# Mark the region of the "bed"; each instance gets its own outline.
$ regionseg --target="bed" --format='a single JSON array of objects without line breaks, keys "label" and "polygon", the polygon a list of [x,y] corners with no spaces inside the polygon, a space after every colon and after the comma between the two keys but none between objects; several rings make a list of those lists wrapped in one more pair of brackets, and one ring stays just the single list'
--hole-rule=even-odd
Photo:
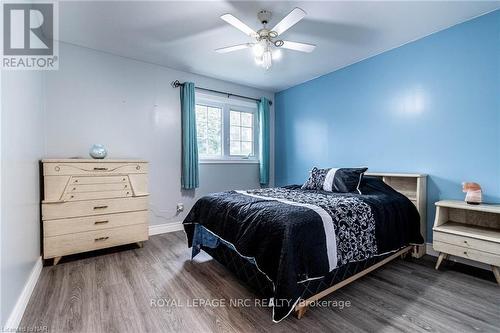
[{"label": "bed", "polygon": [[425,175],[374,173],[365,175],[360,186],[362,194],[354,193],[335,193],[318,190],[304,190],[298,185],[242,191],[231,191],[212,194],[199,199],[183,222],[193,257],[202,249],[235,274],[259,296],[270,300],[273,322],[279,322],[295,311],[300,319],[304,314],[306,309],[321,298],[377,268],[395,258],[408,253],[418,257],[424,254],[425,216]]}]

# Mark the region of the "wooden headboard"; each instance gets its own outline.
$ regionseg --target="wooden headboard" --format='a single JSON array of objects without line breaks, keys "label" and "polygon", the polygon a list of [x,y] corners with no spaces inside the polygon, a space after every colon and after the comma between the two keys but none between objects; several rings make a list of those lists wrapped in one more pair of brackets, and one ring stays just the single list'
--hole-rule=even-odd
[{"label": "wooden headboard", "polygon": [[[420,230],[425,242],[426,242],[426,180],[427,175],[423,174],[399,173],[368,172],[367,172],[365,175],[379,177],[387,184],[410,199],[416,207],[420,215]],[[425,253],[425,244],[419,249],[418,253],[414,253],[414,257],[422,257]]]}]

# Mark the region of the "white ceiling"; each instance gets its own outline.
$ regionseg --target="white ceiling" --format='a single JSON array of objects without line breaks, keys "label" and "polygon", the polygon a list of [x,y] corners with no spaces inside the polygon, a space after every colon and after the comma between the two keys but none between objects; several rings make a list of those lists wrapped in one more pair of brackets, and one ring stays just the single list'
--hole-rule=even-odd
[{"label": "white ceiling", "polygon": [[[500,8],[500,1],[490,2],[482,1],[440,2],[383,2],[379,1],[349,2],[302,1],[298,2],[270,1],[211,1],[197,2],[179,1],[147,2],[143,1],[83,2],[60,2],[60,40],[67,42],[177,69],[273,91],[278,91],[295,85],[448,27],[493,10]],[[313,43],[318,46],[313,53],[305,54],[283,49],[283,58],[267,72],[254,64],[251,50],[243,50],[228,54],[217,54],[213,49],[251,41],[248,37],[219,18],[222,14],[231,13],[256,30],[260,25],[256,16],[258,10],[265,9],[273,11],[273,17],[269,25],[273,26],[292,9],[297,6],[307,11],[307,17],[285,33],[282,38],[293,41]]]}]

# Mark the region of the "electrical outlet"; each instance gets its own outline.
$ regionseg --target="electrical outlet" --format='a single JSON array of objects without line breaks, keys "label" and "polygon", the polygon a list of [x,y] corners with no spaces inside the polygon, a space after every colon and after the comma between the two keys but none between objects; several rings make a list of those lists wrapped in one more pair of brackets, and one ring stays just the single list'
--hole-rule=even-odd
[{"label": "electrical outlet", "polygon": [[181,212],[184,211],[184,204],[182,203],[178,203],[176,208],[177,210],[177,212]]}]

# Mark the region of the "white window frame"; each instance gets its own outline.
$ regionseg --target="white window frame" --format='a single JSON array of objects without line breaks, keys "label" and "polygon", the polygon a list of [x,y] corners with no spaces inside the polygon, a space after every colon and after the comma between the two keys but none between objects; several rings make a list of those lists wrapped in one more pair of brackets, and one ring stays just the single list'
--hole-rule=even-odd
[{"label": "white window frame", "polygon": [[[196,104],[220,108],[222,108],[222,155],[219,157],[215,156],[199,155],[199,161],[201,164],[234,163],[259,163],[259,130],[257,106],[256,102],[251,102],[240,100],[198,92],[196,92],[195,99]],[[248,157],[240,155],[230,155],[230,110],[241,112],[253,113],[253,132],[254,138],[253,142],[254,148],[254,155]]]}]

